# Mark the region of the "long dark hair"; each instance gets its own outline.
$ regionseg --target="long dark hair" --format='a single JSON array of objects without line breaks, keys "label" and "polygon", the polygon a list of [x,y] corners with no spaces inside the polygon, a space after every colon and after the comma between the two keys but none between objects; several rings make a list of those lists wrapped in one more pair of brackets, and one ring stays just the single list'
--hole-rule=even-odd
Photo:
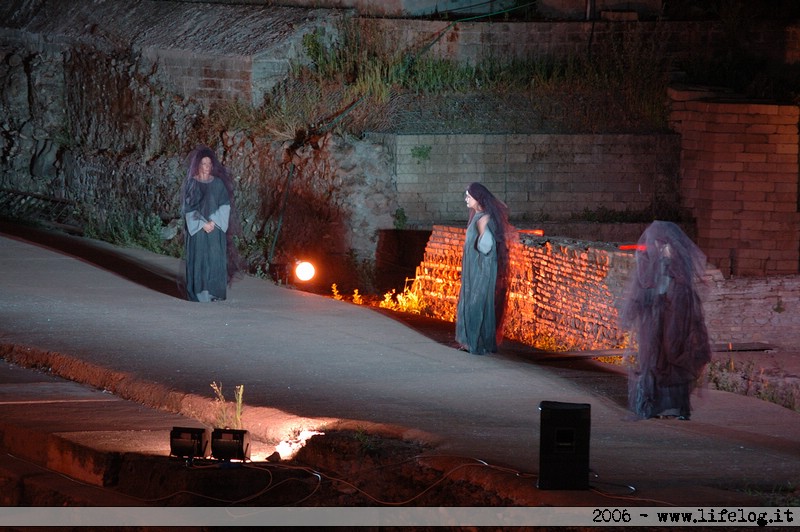
[{"label": "long dark hair", "polygon": [[[508,209],[505,203],[497,198],[481,183],[473,182],[468,187],[467,192],[489,216],[488,226],[494,237],[496,245],[497,261],[497,278],[495,288],[495,299],[496,335],[499,342],[502,338],[507,299],[509,272],[509,238],[513,230],[508,221]],[[473,208],[470,212],[469,218],[470,223],[477,212]]]}]

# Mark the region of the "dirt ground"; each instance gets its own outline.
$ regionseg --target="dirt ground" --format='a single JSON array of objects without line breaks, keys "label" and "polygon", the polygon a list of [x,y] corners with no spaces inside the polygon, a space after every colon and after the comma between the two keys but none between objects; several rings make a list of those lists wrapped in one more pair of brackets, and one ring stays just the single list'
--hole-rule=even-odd
[{"label": "dirt ground", "polygon": [[147,504],[162,506],[292,506],[315,507],[398,506],[514,506],[513,502],[465,481],[448,477],[448,472],[427,465],[421,455],[426,449],[418,443],[355,431],[339,431],[311,437],[293,460],[284,462],[220,462],[213,460],[197,460],[189,464],[183,459],[158,457],[129,457],[121,469],[116,489]]}]

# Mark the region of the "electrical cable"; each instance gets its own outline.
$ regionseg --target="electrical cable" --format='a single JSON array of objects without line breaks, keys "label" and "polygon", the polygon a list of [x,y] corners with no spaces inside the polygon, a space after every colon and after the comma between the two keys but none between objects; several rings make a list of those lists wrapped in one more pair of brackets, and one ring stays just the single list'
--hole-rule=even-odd
[{"label": "electrical cable", "polygon": [[[252,501],[274,489],[290,482],[306,482],[301,478],[288,478],[275,483],[271,469],[293,470],[305,472],[317,480],[312,491],[297,501],[288,504],[285,506],[297,506],[313,497],[319,490],[324,480],[341,484],[349,487],[375,503],[385,506],[403,506],[412,503],[445,481],[457,471],[470,467],[482,467],[517,476],[519,478],[539,478],[534,474],[521,472],[512,468],[490,464],[478,458],[455,455],[417,455],[395,463],[382,465],[363,472],[364,473],[392,467],[397,467],[406,463],[423,459],[441,458],[471,460],[472,462],[457,465],[443,472],[440,478],[416,494],[402,501],[385,501],[365,491],[352,482],[336,476],[322,473],[310,467],[275,463],[265,463],[256,465],[252,462],[245,462],[243,467],[268,473],[268,483],[256,492],[243,498],[233,500],[220,498],[189,490],[179,490],[157,498],[143,498],[88,483],[53,470],[26,459],[6,453],[10,457],[32,465],[78,484],[102,491],[120,494],[145,503],[161,502],[179,495],[188,495],[229,505],[236,505]],[[615,495],[591,486],[590,490],[601,496],[617,500],[633,501],[655,503],[668,506],[676,505],[663,501],[639,497]],[[219,463],[209,462],[208,465],[192,466],[192,468],[206,469],[219,467]],[[605,483],[614,486],[624,487],[636,493],[635,486]]]}]

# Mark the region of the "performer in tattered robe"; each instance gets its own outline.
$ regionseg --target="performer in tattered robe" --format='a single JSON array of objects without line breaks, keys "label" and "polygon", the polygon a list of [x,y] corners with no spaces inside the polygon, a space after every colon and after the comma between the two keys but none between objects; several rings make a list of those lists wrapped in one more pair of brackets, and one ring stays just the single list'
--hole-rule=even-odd
[{"label": "performer in tattered robe", "polygon": [[503,318],[505,313],[509,256],[507,237],[509,231],[507,207],[481,183],[471,183],[466,191],[465,200],[470,212],[462,259],[461,283],[456,315],[456,339],[460,348],[473,354],[482,355],[496,352],[502,339]]},{"label": "performer in tattered robe", "polygon": [[198,147],[190,156],[186,182],[183,188],[182,212],[185,220],[185,290],[187,299],[200,302],[225,300],[227,296],[227,287],[238,269],[238,257],[232,237],[234,224],[233,193],[233,180],[210,148]]},{"label": "performer in tattered robe", "polygon": [[640,418],[671,417],[688,420],[691,412],[690,396],[699,383],[706,365],[710,361],[711,352],[701,299],[697,289],[706,268],[706,256],[677,225],[671,222],[655,221],[644,231],[637,245],[636,264],[621,315],[621,325],[631,333],[635,361],[629,381],[629,401],[631,410]]}]

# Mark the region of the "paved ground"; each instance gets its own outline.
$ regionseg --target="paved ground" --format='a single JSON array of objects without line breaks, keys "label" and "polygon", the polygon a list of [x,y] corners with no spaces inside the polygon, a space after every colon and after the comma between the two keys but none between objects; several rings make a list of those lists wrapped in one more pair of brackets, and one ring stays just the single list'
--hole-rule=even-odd
[{"label": "paved ground", "polygon": [[[168,454],[170,427],[215,423],[212,382],[221,383],[229,399],[235,385],[244,385],[244,424],[252,435],[254,460],[272,453],[278,441],[295,439],[299,430],[325,430],[342,424],[369,432],[382,432],[433,443],[435,456],[470,457],[507,470],[488,467],[470,478],[528,506],[684,506],[763,505],[759,493],[800,482],[800,418],[796,412],[759,400],[707,389],[694,400],[695,412],[690,422],[671,420],[630,421],[624,406],[624,376],[616,369],[580,356],[555,358],[518,345],[509,345],[497,356],[475,357],[448,347],[447,328],[421,320],[408,322],[375,310],[284,287],[251,276],[234,284],[226,302],[204,305],[180,300],[174,280],[179,263],[173,259],[52,232],[0,225],[0,348],[7,363],[0,367],[0,428],[6,452],[3,477],[24,476],[41,465],[96,485],[109,484],[107,457],[135,453]],[[591,490],[539,490],[535,485],[539,456],[539,407],[542,400],[591,404]],[[800,368],[795,350],[779,348],[768,353],[739,354],[778,363]],[[122,505],[113,493],[94,491],[97,504]],[[23,368],[46,367],[50,375]]]}]

